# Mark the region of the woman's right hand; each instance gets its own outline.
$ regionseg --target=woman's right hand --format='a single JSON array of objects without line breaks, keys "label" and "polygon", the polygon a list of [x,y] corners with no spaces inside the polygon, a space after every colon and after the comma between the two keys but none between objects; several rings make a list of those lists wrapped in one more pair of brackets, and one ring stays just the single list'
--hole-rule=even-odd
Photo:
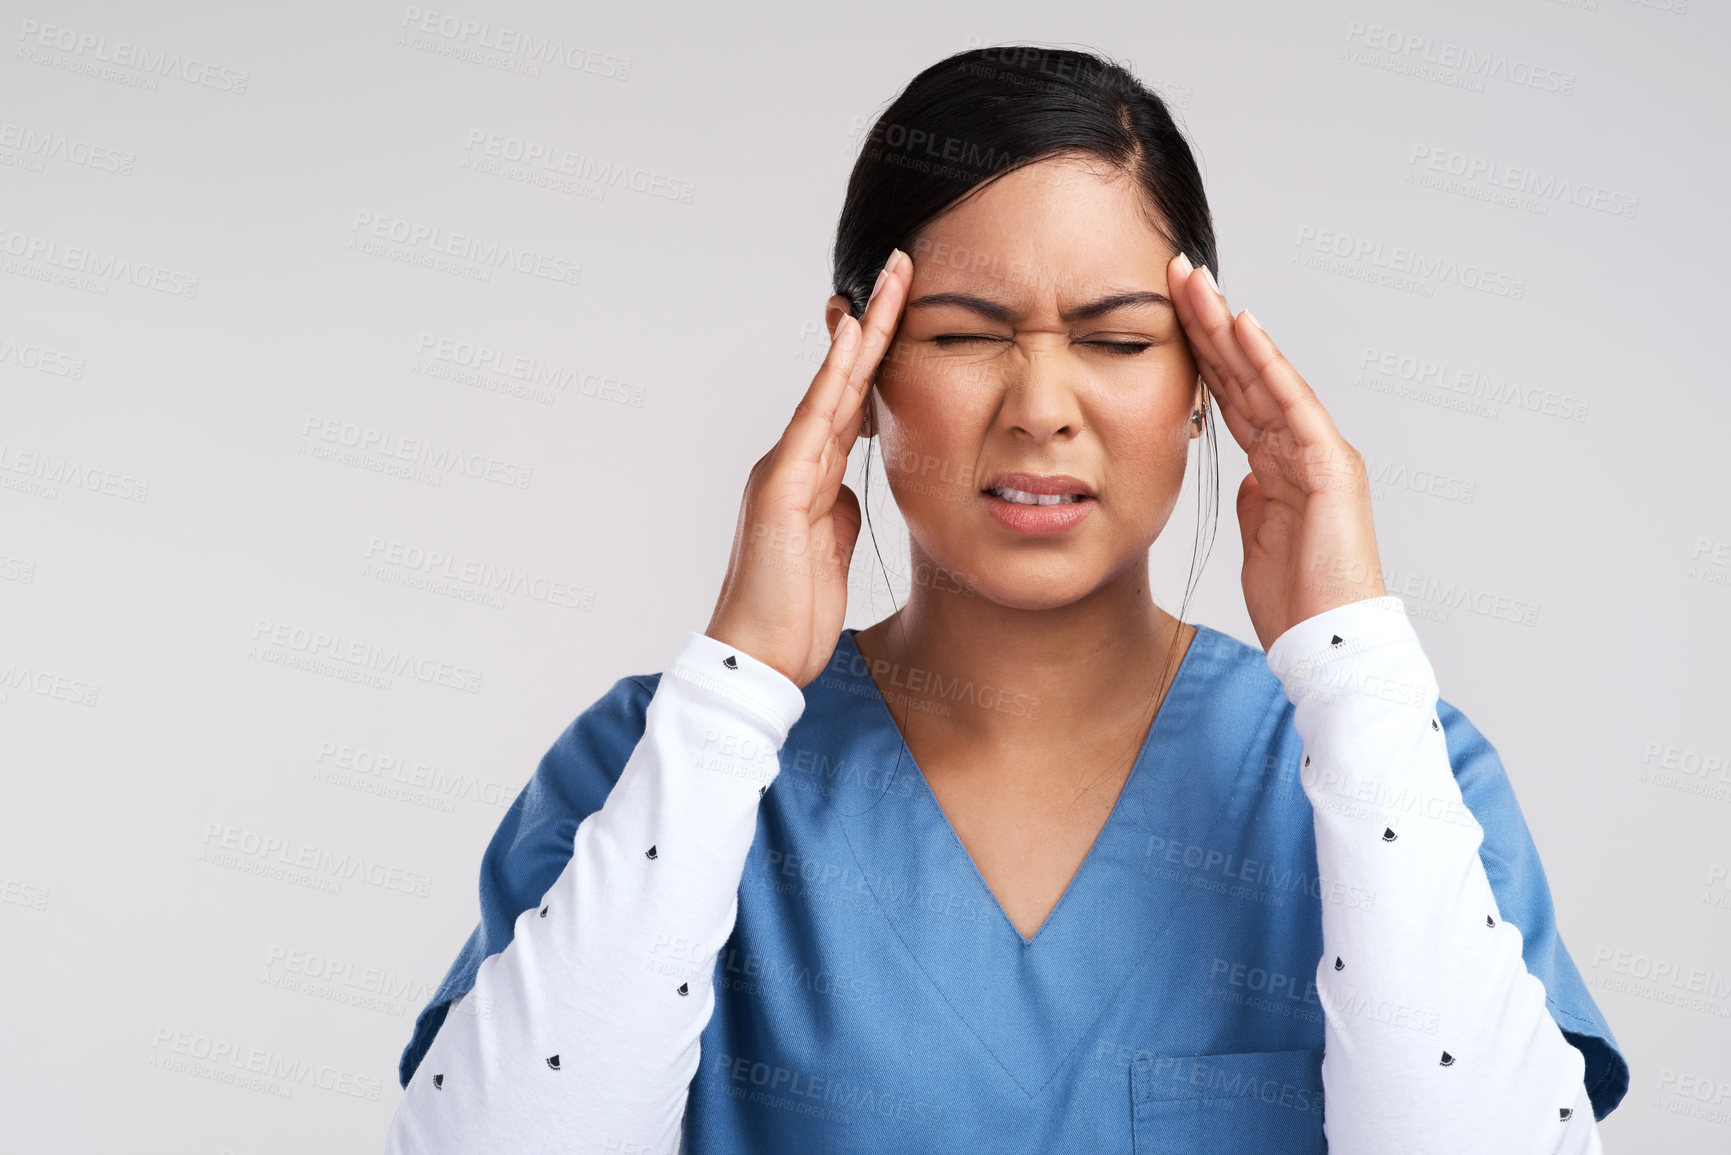
[{"label": "woman's right hand", "polygon": [[773,667],[801,688],[818,676],[833,653],[846,614],[848,569],[861,524],[859,500],[842,482],[851,449],[862,426],[865,397],[901,316],[912,277],[912,259],[893,249],[861,321],[845,314],[837,321],[829,351],[778,442],[750,469],[726,576],[706,634]]}]

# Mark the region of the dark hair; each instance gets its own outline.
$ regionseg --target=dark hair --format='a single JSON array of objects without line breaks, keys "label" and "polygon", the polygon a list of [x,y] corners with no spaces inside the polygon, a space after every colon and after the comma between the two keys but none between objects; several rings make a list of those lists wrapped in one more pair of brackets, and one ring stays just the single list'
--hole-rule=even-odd
[{"label": "dark hair", "polygon": [[[1145,219],[1174,250],[1219,274],[1213,225],[1197,163],[1164,102],[1118,63],[1090,52],[1030,45],[1007,45],[964,50],[921,71],[872,125],[854,164],[837,227],[833,257],[833,291],[848,300],[852,316],[862,316],[879,271],[895,247],[913,253],[918,232],[964,198],[1002,175],[1059,156],[1096,157],[1129,177],[1145,193]],[[1208,487],[1201,484],[1202,454],[1198,455],[1198,537],[1178,621],[1199,579],[1204,497],[1213,510],[1208,549],[1218,517],[1218,456],[1213,413],[1205,392],[1203,448],[1213,464]],[[1155,693],[1165,683],[1180,632],[1176,630]],[[870,455],[868,442],[865,495],[869,497]]]}]

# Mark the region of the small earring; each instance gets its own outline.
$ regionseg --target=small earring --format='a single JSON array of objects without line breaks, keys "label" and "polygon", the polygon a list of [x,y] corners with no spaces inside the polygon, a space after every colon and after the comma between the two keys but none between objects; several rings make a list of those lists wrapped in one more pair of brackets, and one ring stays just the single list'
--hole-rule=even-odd
[{"label": "small earring", "polygon": [[1199,410],[1192,413],[1191,421],[1194,423],[1200,428],[1203,424],[1203,415]]}]

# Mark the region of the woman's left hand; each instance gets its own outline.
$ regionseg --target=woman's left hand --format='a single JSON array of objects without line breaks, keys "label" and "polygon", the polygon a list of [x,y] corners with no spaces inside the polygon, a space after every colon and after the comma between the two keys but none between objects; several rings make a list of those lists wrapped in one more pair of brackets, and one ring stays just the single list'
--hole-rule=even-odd
[{"label": "woman's left hand", "polygon": [[1169,291],[1203,379],[1233,437],[1246,452],[1251,470],[1239,487],[1236,504],[1243,541],[1243,586],[1249,615],[1264,650],[1290,627],[1331,608],[1386,594],[1372,520],[1368,475],[1363,456],[1344,440],[1314,392],[1246,309],[1235,317],[1211,276],[1180,254],[1167,267]]}]

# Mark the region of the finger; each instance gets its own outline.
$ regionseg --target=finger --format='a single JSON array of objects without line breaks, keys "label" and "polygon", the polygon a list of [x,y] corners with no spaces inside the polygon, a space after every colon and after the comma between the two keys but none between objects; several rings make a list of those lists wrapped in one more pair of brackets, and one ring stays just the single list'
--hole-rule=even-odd
[{"label": "finger", "polygon": [[1297,447],[1334,446],[1341,438],[1315,394],[1259,327],[1253,314],[1242,322],[1233,317],[1225,297],[1204,278],[1204,289],[1199,290],[1198,312],[1203,328],[1240,391],[1256,424],[1272,431],[1283,427]]},{"label": "finger", "polygon": [[1268,430],[1254,425],[1245,415],[1222,396],[1211,379],[1213,371],[1203,366],[1202,375],[1233,438],[1244,452],[1253,470],[1258,471],[1258,479],[1264,493],[1272,497],[1290,502],[1300,500],[1307,490],[1290,471],[1275,468],[1274,463],[1283,455],[1271,455],[1269,450],[1282,434],[1271,435]]},{"label": "finger", "polygon": [[859,324],[850,316],[844,314],[838,321],[830,348],[806,393],[797,405],[777,446],[777,462],[789,460],[813,464],[817,462],[826,442],[832,437],[836,407],[847,389],[848,377],[857,356],[860,340]]},{"label": "finger", "polygon": [[812,476],[809,499],[806,506],[809,519],[814,523],[825,517],[835,504],[844,478],[849,459],[850,444],[833,435],[824,446]]},{"label": "finger", "polygon": [[865,401],[884,351],[890,346],[904,308],[912,278],[912,259],[898,248],[893,250],[861,320],[861,343],[848,378],[847,387],[836,408],[832,425],[836,435],[814,480],[809,512],[814,519],[827,514],[834,502],[854,444],[863,425]]},{"label": "finger", "polygon": [[1281,497],[1288,486],[1304,494],[1334,477],[1336,467],[1344,462],[1348,448],[1317,396],[1259,326],[1253,314],[1240,321],[1233,317],[1224,297],[1206,278],[1192,291],[1186,282],[1187,296],[1211,345],[1211,352],[1202,357],[1234,385],[1248,408],[1259,452],[1242,442],[1266,494]]},{"label": "finger", "polygon": [[1227,367],[1214,348],[1212,340],[1200,318],[1190,282],[1199,279],[1200,269],[1185,269],[1189,259],[1181,254],[1168,266],[1168,284],[1174,307],[1200,372],[1225,411],[1229,407],[1235,409],[1248,421],[1253,417],[1237,383],[1233,381]]},{"label": "finger", "polygon": [[1343,440],[1329,415],[1314,391],[1284,356],[1248,309],[1239,314],[1235,324],[1238,344],[1255,370],[1258,381],[1284,414],[1287,426],[1301,444],[1330,444]]},{"label": "finger", "polygon": [[857,498],[848,487],[839,485],[832,516],[818,520],[813,527],[813,562],[821,579],[831,581],[845,581],[850,567],[852,555],[862,523],[860,508]]},{"label": "finger", "polygon": [[[865,403],[850,403],[845,399],[838,413],[841,428],[824,447],[813,479],[811,497],[808,507],[809,516],[814,520],[827,515],[834,504],[848,465],[852,450],[864,425],[866,410]],[[869,377],[860,396],[862,400],[868,395],[872,386]]]},{"label": "finger", "polygon": [[833,516],[824,520],[813,531],[822,535],[823,547],[813,553],[814,563],[820,567],[814,572],[818,580],[840,590],[841,596],[833,597],[821,592],[813,600],[812,650],[808,667],[821,669],[834,645],[835,636],[844,625],[847,601],[846,585],[862,521],[858,499],[846,486],[841,486],[834,507]]},{"label": "finger", "polygon": [[1210,366],[1198,359],[1198,371],[1223,420],[1234,439],[1247,454],[1257,435],[1257,431],[1240,407],[1231,400],[1231,396],[1221,381],[1219,374]]},{"label": "finger", "polygon": [[1265,427],[1277,422],[1282,410],[1265,391],[1258,391],[1254,366],[1240,348],[1233,330],[1233,317],[1227,302],[1204,269],[1199,268],[1183,285],[1183,295],[1195,321],[1185,329],[1201,358],[1213,368],[1227,386],[1230,397],[1256,426]]},{"label": "finger", "polygon": [[895,248],[885,266],[884,279],[869,302],[861,321],[862,331],[861,347],[850,372],[847,392],[838,410],[835,423],[838,433],[844,429],[860,406],[898,327],[911,287],[913,269],[912,258]]},{"label": "finger", "polygon": [[[1306,471],[1295,467],[1290,459],[1303,456],[1293,447],[1296,439],[1286,427],[1283,415],[1277,415],[1272,426],[1260,423],[1262,419],[1246,412],[1243,390],[1231,374],[1217,367],[1218,363],[1198,350],[1196,358],[1198,371],[1218,407],[1224,422],[1256,473],[1261,492],[1270,499],[1292,502],[1300,500],[1309,492]],[[1195,309],[1183,279],[1179,279],[1173,296],[1194,319]],[[1180,278],[1196,275],[1183,273],[1175,267],[1173,271]],[[1200,337],[1206,340],[1207,334],[1196,320]]]},{"label": "finger", "polygon": [[1257,474],[1253,470],[1242,479],[1236,496],[1235,507],[1241,532],[1242,554],[1247,566],[1252,558],[1252,545],[1263,518],[1263,512],[1266,500]]}]

